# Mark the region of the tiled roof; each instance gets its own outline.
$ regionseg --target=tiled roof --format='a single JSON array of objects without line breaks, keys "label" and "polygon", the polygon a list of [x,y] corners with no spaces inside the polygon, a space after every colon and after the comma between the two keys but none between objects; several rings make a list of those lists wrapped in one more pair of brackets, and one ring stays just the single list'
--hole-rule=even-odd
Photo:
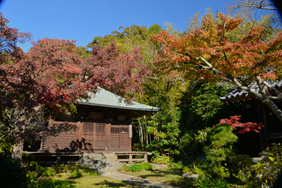
[{"label": "tiled roof", "polygon": [[[248,94],[248,92],[237,88],[232,91],[225,96],[224,97],[220,97],[220,99],[226,101],[230,102],[242,100],[253,98],[256,96],[252,94]],[[282,80],[278,81],[268,81],[268,83],[272,85],[274,87],[278,89],[282,89]],[[251,88],[256,90],[258,93],[259,89],[258,86],[256,82],[253,82],[250,86]]]},{"label": "tiled roof", "polygon": [[99,88],[98,92],[94,95],[94,94],[89,93],[89,96],[91,96],[91,98],[87,100],[85,99],[80,99],[76,102],[79,104],[92,106],[96,106],[112,108],[124,109],[131,110],[147,112],[155,112],[159,110],[159,108],[143,104],[133,101],[132,101],[129,103],[125,102],[124,98],[121,97],[102,88]]}]

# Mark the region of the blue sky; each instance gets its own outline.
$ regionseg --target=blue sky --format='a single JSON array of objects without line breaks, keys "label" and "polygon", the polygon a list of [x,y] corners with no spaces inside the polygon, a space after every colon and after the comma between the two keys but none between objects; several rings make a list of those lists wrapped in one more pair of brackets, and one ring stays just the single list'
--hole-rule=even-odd
[{"label": "blue sky", "polygon": [[[149,27],[154,24],[158,24],[164,28],[163,24],[167,21],[172,23],[177,30],[181,31],[185,30],[186,26],[185,22],[189,22],[189,19],[198,12],[203,16],[207,8],[211,8],[214,13],[218,10],[223,13],[227,12],[226,4],[232,4],[234,0],[145,0],[141,1],[129,0],[50,0],[5,0],[1,5],[0,10],[9,21],[9,27],[18,28],[20,32],[32,32],[34,41],[45,38],[52,38],[76,40],[76,46],[85,46],[97,36],[103,36],[109,34],[114,30],[118,30],[119,26],[125,27],[134,25],[145,26]],[[21,46],[26,53],[32,45],[28,43]]]}]

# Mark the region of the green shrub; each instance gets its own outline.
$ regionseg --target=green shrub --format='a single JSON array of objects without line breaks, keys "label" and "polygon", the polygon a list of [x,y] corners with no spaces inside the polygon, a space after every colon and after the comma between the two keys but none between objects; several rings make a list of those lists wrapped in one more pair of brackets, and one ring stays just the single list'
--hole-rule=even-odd
[{"label": "green shrub", "polygon": [[0,126],[0,153],[5,153],[6,155],[11,157],[12,156],[13,146],[14,146],[13,143],[15,143],[15,140],[8,136],[5,136],[5,134],[6,134],[8,130],[7,127],[3,126]]},{"label": "green shrub", "polygon": [[233,146],[232,144],[236,142],[238,138],[233,132],[232,133],[233,129],[234,128],[229,125],[225,124],[219,124],[211,128],[207,133],[207,137],[205,142],[204,143],[204,150],[206,157],[206,161],[205,159],[206,166],[205,170],[214,178],[220,179],[229,177],[230,173],[227,167],[227,162],[229,157],[234,156]]},{"label": "green shrub", "polygon": [[134,163],[133,165],[129,166],[125,165],[124,168],[125,171],[139,172],[143,170],[153,170],[153,168],[151,164],[147,163]]},{"label": "green shrub", "polygon": [[230,187],[227,182],[226,182],[223,180],[214,179],[209,181],[201,180],[199,182],[199,187],[202,188],[228,188]]},{"label": "green shrub", "polygon": [[20,161],[22,166],[27,167],[25,168],[29,168],[31,162],[35,162],[35,158],[31,155],[26,153],[22,153],[22,160]]},{"label": "green shrub", "polygon": [[187,166],[183,166],[182,171],[183,173],[190,172],[191,172],[191,169]]},{"label": "green shrub", "polygon": [[45,170],[45,168],[39,165],[38,164],[36,161],[32,161],[28,164],[30,165],[26,167],[27,171],[30,172],[35,171],[38,175],[39,176],[43,175],[42,174]]},{"label": "green shrub", "polygon": [[195,172],[196,165],[194,164],[192,164],[188,166],[182,166],[182,171],[183,173],[187,173],[188,172],[194,174],[192,173],[196,173]]},{"label": "green shrub", "polygon": [[3,153],[0,153],[0,162],[1,160],[0,167],[0,187],[6,188],[19,187],[25,187],[26,183],[26,179],[24,171],[16,161]]},{"label": "green shrub", "polygon": [[266,187],[271,186],[274,184],[278,177],[281,172],[282,164],[282,147],[280,143],[278,144],[273,144],[270,148],[269,150],[265,150],[262,154],[264,156],[262,160],[255,165],[254,166],[256,170],[256,172],[260,177],[259,181]]},{"label": "green shrub", "polygon": [[69,182],[57,180],[49,179],[41,179],[37,181],[35,181],[27,186],[29,187],[27,188],[54,188],[52,187],[57,188],[75,188],[76,186],[70,184]]},{"label": "green shrub", "polygon": [[35,171],[28,171],[26,174],[27,182],[28,180],[29,184],[31,184],[37,181],[38,173]]},{"label": "green shrub", "polygon": [[207,131],[206,137],[204,140],[204,150],[206,159],[200,162],[193,170],[195,173],[199,174],[199,182],[202,182],[203,184],[208,186],[221,184],[224,188],[225,184],[221,182],[227,182],[232,184],[241,185],[246,185],[248,181],[253,181],[254,177],[254,171],[252,167],[253,163],[251,157],[244,155],[235,155],[233,144],[237,141],[237,136],[233,133],[233,129],[230,125],[224,124],[218,124]]},{"label": "green shrub", "polygon": [[129,171],[135,172],[139,172],[143,170],[142,165],[138,163],[133,164],[131,167],[130,165]]},{"label": "green shrub", "polygon": [[99,174],[94,170],[89,169],[85,169],[83,170],[85,174],[83,175],[88,175],[95,176]]},{"label": "green shrub", "polygon": [[141,163],[143,169],[146,170],[153,170],[153,168],[151,164],[149,163]]},{"label": "green shrub", "polygon": [[62,164],[58,165],[53,166],[53,167],[56,171],[58,173],[65,173],[69,171],[70,165]]},{"label": "green shrub", "polygon": [[182,169],[184,165],[183,164],[180,160],[178,163],[173,163],[173,161],[170,165],[170,167],[177,169]]},{"label": "green shrub", "polygon": [[170,157],[165,155],[160,155],[162,156],[157,156],[152,158],[153,163],[160,164],[170,164],[171,160],[172,161]]},{"label": "green shrub", "polygon": [[94,170],[90,170],[88,166],[84,165],[82,166],[78,164],[65,165],[65,164],[60,165],[56,165],[52,167],[49,167],[45,168],[37,164],[36,162],[32,161],[30,164],[29,170],[26,175],[27,179],[29,183],[28,187],[34,188],[45,187],[67,188],[71,188],[75,187],[73,186],[67,182],[63,182],[58,180],[44,179],[38,179],[38,177],[42,175],[42,176],[46,177],[53,176],[57,173],[62,173],[69,172],[70,177],[77,178],[82,177],[83,173],[85,174],[83,175],[98,175]]},{"label": "green shrub", "polygon": [[50,176],[54,176],[56,174],[56,170],[52,167],[47,167],[42,174],[42,176],[49,177]]},{"label": "green shrub", "polygon": [[80,169],[74,169],[74,170],[70,172],[71,177],[75,178],[82,177],[82,171],[84,170]]},{"label": "green shrub", "polygon": [[88,169],[90,168],[86,165],[83,165],[76,163],[74,164],[65,165],[64,168],[68,170],[69,171],[77,170],[80,169],[85,170],[83,169]]},{"label": "green shrub", "polygon": [[238,185],[240,185],[244,184],[249,181],[253,181],[252,180],[255,176],[255,172],[253,166],[254,163],[253,162],[251,157],[247,155],[236,155],[229,157],[227,168],[228,168],[230,173],[230,177],[228,180],[229,182],[234,183]]},{"label": "green shrub", "polygon": [[130,166],[126,165],[124,165],[123,168],[125,171],[130,171]]},{"label": "green shrub", "polygon": [[94,170],[88,169],[90,168],[86,165],[74,164],[62,164],[60,165],[56,165],[53,167],[56,171],[58,173],[65,173],[70,171],[70,174],[75,173],[77,173],[79,171],[80,173],[84,172],[84,175],[98,175],[98,173]]}]

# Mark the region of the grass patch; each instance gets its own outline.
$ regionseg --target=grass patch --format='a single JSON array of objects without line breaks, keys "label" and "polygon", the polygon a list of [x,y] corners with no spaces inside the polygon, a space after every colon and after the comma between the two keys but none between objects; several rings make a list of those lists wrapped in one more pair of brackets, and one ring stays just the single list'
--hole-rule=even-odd
[{"label": "grass patch", "polygon": [[196,182],[194,180],[186,179],[181,176],[182,175],[182,171],[174,168],[168,168],[164,169],[160,169],[148,171],[133,172],[129,171],[125,171],[125,170],[119,172],[125,174],[142,178],[144,178],[157,182],[166,183],[166,184],[178,186],[183,187],[198,187],[196,184]]},{"label": "grass patch", "polygon": [[108,188],[113,187],[128,188],[132,187],[135,188],[139,188],[143,187],[139,185],[128,184],[118,180],[113,179],[103,176],[100,175],[96,176],[83,176],[79,178],[74,179],[68,176],[69,175],[65,173],[63,174],[58,174],[61,176],[56,176],[52,179],[63,182],[68,182],[73,186],[79,188]]}]

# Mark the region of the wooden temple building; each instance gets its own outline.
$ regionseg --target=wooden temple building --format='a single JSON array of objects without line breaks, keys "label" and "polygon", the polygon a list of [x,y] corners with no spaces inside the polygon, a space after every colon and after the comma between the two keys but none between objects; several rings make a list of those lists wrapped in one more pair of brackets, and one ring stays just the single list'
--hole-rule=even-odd
[{"label": "wooden temple building", "polygon": [[[255,95],[251,94],[250,94],[246,91],[239,89],[235,89],[229,93],[225,96],[224,97],[220,97],[220,99],[227,102],[228,103],[239,101],[251,100],[253,105],[257,105],[257,123],[262,123],[264,126],[261,130],[259,134],[260,147],[260,151],[258,153],[262,151],[263,151],[270,146],[271,146],[271,143],[278,143],[282,142],[282,123],[271,111],[264,103],[255,97]],[[268,81],[272,86],[281,91],[282,91],[282,80],[278,81]],[[253,82],[250,86],[252,89],[259,90],[257,84],[258,83]],[[278,108],[282,109],[282,101],[274,101]],[[275,91],[269,91],[270,93]],[[245,143],[246,146],[249,143]],[[253,133],[256,134],[258,133]]]},{"label": "wooden temple building", "polygon": [[[126,154],[131,163],[132,161],[132,155],[144,154],[145,161],[147,157],[146,152],[132,152],[131,144],[132,142],[132,126],[131,122],[132,118],[135,118],[143,116],[147,114],[151,114],[158,111],[159,108],[143,104],[133,101],[126,103],[125,99],[110,92],[104,89],[99,88],[98,92],[89,99],[79,99],[76,104],[78,112],[77,118],[68,123],[76,126],[76,131],[59,133],[61,134],[54,136],[49,136],[41,141],[40,147],[37,151],[28,153],[31,153],[36,157],[38,162],[48,155],[49,159],[44,161],[49,161],[50,156],[56,157],[52,160],[58,160],[58,156],[62,156],[86,153],[112,153],[118,155]],[[54,126],[64,123],[55,119],[49,122],[49,126]]]}]

